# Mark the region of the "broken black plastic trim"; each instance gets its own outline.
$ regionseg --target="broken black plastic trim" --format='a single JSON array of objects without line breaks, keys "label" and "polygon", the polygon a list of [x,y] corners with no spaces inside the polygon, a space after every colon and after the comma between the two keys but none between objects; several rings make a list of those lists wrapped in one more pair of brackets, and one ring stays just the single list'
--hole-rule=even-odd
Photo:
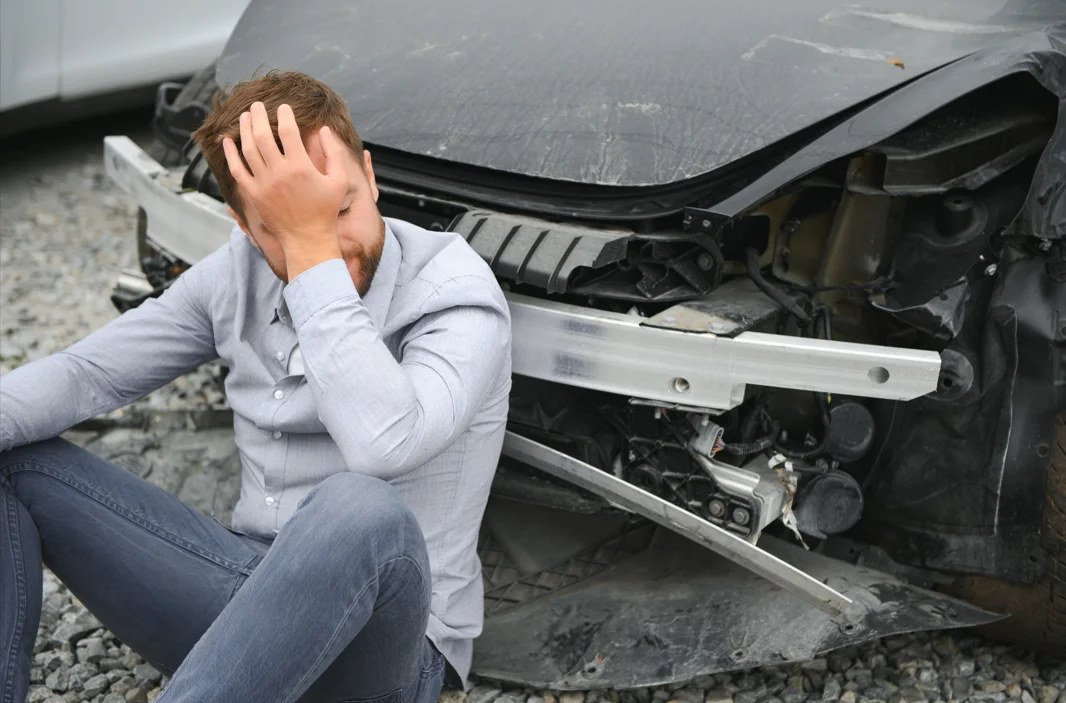
[{"label": "broken black plastic trim", "polygon": [[928,74],[890,94],[826,132],[785,161],[730,197],[709,208],[686,211],[695,221],[721,225],[771,198],[794,182],[830,162],[864,150],[884,141],[947,104],[999,81],[1003,89],[1010,88],[1007,80],[1028,77],[1038,83],[1059,101],[1058,117],[1051,137],[1039,160],[1024,210],[1029,234],[1051,240],[1066,237],[1066,160],[1066,28],[1065,24],[1051,27],[975,53]]}]

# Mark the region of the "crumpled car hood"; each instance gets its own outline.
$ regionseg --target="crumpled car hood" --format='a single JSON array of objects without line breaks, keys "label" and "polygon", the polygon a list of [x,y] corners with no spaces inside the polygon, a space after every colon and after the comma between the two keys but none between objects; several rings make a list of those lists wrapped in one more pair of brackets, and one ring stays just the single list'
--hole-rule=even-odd
[{"label": "crumpled car hood", "polygon": [[842,3],[837,0],[748,0],[738,3],[674,0],[668,3],[553,0],[533,3],[484,0],[362,2],[253,0],[231,37],[217,67],[221,86],[245,79],[262,67],[302,70],[333,85],[347,101],[358,129],[369,144],[466,165],[544,179],[609,186],[653,186],[683,181],[731,164],[773,143],[958,58],[1064,19],[1060,0],[899,0],[890,5]]}]

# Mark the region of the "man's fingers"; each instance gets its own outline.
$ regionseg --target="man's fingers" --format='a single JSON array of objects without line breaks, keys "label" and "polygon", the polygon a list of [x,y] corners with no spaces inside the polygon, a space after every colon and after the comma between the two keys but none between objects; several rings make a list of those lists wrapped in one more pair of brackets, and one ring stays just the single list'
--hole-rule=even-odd
[{"label": "man's fingers", "polygon": [[274,136],[266,109],[262,102],[257,101],[251,105],[251,126],[255,144],[265,163],[269,166],[280,161],[282,155]]},{"label": "man's fingers", "polygon": [[344,174],[344,158],[343,146],[339,140],[335,138],[328,126],[322,126],[319,132],[319,138],[325,162],[325,174],[332,177],[340,174]]},{"label": "man's fingers", "polygon": [[229,137],[223,138],[223,149],[231,174],[236,182],[243,187],[247,187],[248,182],[252,177],[241,158],[240,154],[233,140]]},{"label": "man's fingers", "polygon": [[302,139],[292,108],[286,104],[282,104],[277,109],[278,134],[283,146],[285,156],[298,157],[308,157]]},{"label": "man's fingers", "polygon": [[253,176],[265,173],[266,165],[256,143],[253,133],[250,113],[244,112],[240,117],[241,151]]}]

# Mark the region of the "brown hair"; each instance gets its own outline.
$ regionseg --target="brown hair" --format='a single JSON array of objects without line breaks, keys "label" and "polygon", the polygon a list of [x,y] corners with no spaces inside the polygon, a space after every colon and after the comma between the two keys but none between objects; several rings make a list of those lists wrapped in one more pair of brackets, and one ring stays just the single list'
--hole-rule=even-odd
[{"label": "brown hair", "polygon": [[223,198],[239,215],[244,216],[237,190],[237,185],[230,172],[223,148],[223,137],[231,137],[239,149],[241,144],[239,118],[256,101],[264,102],[274,135],[277,141],[277,107],[287,103],[292,109],[302,137],[305,141],[310,133],[324,126],[329,126],[333,134],[348,146],[362,164],[363,144],[352,122],[348,108],[340,96],[323,82],[299,72],[275,70],[240,83],[216,94],[211,112],[203,124],[192,135],[217,181]]}]

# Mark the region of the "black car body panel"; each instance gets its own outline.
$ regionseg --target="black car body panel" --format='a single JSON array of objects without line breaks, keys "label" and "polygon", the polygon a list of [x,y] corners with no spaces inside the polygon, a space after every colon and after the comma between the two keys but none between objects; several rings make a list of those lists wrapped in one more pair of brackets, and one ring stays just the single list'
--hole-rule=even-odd
[{"label": "black car body panel", "polygon": [[330,83],[345,99],[365,140],[376,147],[516,175],[582,184],[628,187],[677,183],[707,174],[950,62],[1063,19],[1063,8],[1057,0],[901,0],[886,9],[831,0],[710,3],[699,0],[673,0],[667,3],[553,0],[541,3],[464,0],[440,4],[401,0],[385,3],[340,3],[330,0],[283,3],[256,0],[243,15],[217,66],[220,86],[247,78],[263,67],[300,70]]}]

